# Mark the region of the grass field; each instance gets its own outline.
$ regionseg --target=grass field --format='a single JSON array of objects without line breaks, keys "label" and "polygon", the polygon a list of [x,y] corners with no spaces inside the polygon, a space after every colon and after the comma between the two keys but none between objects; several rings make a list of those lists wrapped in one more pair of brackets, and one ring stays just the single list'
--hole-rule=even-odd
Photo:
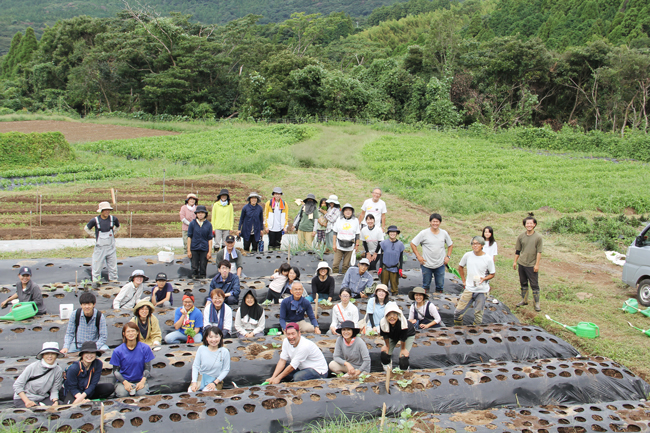
[{"label": "grass field", "polygon": [[[648,338],[627,326],[627,320],[644,329],[650,328],[650,318],[622,313],[620,308],[628,297],[634,296],[635,290],[621,284],[621,268],[610,264],[597,244],[590,242],[582,234],[560,234],[547,232],[553,223],[564,215],[613,216],[619,213],[637,214],[650,212],[650,178],[647,165],[634,162],[616,162],[569,153],[556,154],[515,149],[509,144],[457,134],[420,131],[398,134],[353,124],[311,125],[317,132],[307,139],[249,154],[242,164],[226,168],[220,163],[203,166],[188,164],[181,158],[175,163],[171,162],[165,146],[156,146],[158,153],[149,159],[129,160],[123,156],[92,152],[76,144],[77,164],[101,164],[106,167],[130,169],[135,179],[121,179],[119,183],[150,182],[152,177],[161,178],[163,168],[167,169],[168,178],[218,181],[225,178],[254,188],[266,195],[276,186],[281,186],[290,202],[313,192],[318,198],[337,193],[341,202],[360,206],[375,186],[383,187],[388,209],[388,224],[396,224],[409,239],[426,226],[431,211],[441,211],[444,218],[442,227],[450,233],[455,244],[451,265],[457,266],[463,253],[470,250],[469,241],[486,225],[493,226],[499,247],[493,291],[494,296],[511,307],[522,322],[539,325],[567,340],[583,353],[603,355],[622,363],[646,380],[650,380],[650,368],[647,363]],[[516,311],[513,306],[520,300],[517,273],[512,268],[515,238],[523,231],[521,221],[528,211],[534,211],[539,221],[538,231],[544,236],[544,251],[540,273],[543,312],[535,313],[531,306]],[[544,314],[569,325],[588,320],[600,325],[601,337],[594,340],[581,339],[545,319]],[[191,143],[195,129],[175,137],[175,143]],[[229,129],[228,134],[247,136],[247,127],[240,124]],[[206,135],[224,126],[199,126]],[[157,138],[138,141],[140,147],[162,140]],[[373,425],[361,425],[357,431],[372,431]],[[133,125],[138,122],[115,119],[115,123]],[[96,181],[92,186],[109,187],[108,182]],[[67,252],[69,256],[89,253],[85,251],[79,253]],[[291,205],[290,213],[294,216],[297,208]]]}]

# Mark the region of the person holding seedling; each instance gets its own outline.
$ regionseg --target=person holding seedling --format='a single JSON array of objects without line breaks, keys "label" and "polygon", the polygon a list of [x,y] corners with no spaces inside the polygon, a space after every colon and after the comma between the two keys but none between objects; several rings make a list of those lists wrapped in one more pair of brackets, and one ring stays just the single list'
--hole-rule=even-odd
[{"label": "person holding seedling", "polygon": [[490,288],[487,282],[495,276],[495,267],[491,256],[482,251],[485,241],[482,236],[474,236],[471,241],[472,251],[464,254],[459,264],[458,270],[464,285],[465,289],[460,297],[454,313],[454,325],[462,327],[464,314],[471,305],[474,305],[475,316],[474,321],[474,325],[481,325],[482,321],[486,298]]},{"label": "person holding seedling", "polygon": [[108,273],[109,281],[116,282],[118,277],[115,235],[120,227],[119,220],[109,213],[113,209],[108,202],[100,202],[97,211],[100,215],[90,220],[88,224],[84,227],[85,232],[90,236],[94,236],[96,240],[92,258],[92,272],[93,288],[98,287],[101,279],[101,271],[105,262],[108,269]]},{"label": "person holding seedling", "polygon": [[205,206],[199,204],[195,212],[197,218],[189,224],[188,235],[187,256],[191,259],[192,273],[192,278],[194,279],[206,277],[207,262],[211,259],[213,239],[213,232],[211,223],[207,219],[208,213]]},{"label": "person holding seedling", "polygon": [[229,236],[234,227],[234,207],[230,199],[229,191],[225,188],[220,191],[217,201],[214,204],[212,210],[212,216],[211,223],[213,228],[214,240],[214,249],[218,251],[223,246],[225,246],[227,236]]},{"label": "person holding seedling", "polygon": [[184,250],[187,250],[187,246],[188,230],[189,225],[196,217],[195,213],[196,207],[198,203],[198,197],[194,194],[189,193],[186,198],[185,203],[181,208],[179,213],[180,219],[182,223],[182,234]]},{"label": "person holding seedling", "polygon": [[130,277],[128,283],[124,285],[116,297],[113,302],[113,309],[117,310],[122,309],[132,309],[142,297],[145,287],[144,283],[150,279],[145,276],[143,270],[135,270]]},{"label": "person holding seedling", "polygon": [[400,231],[394,224],[387,228],[388,239],[382,241],[380,245],[382,252],[380,259],[379,268],[377,273],[380,278],[381,283],[386,285],[390,284],[392,293],[395,297],[399,292],[399,278],[406,278],[403,274],[403,255],[405,250],[405,246],[398,238]]},{"label": "person holding seedling", "polygon": [[193,295],[185,294],[182,299],[183,306],[178,308],[175,312],[174,323],[174,327],[176,330],[169,333],[164,337],[167,344],[173,344],[186,343],[190,338],[192,342],[200,343],[202,339],[201,330],[203,326],[203,315],[199,309],[195,308]]},{"label": "person holding seedling", "polygon": [[[432,213],[429,218],[430,228],[423,230],[414,237],[410,244],[412,250],[419,262],[421,266],[423,281],[423,288],[428,291],[430,288],[432,277],[435,279],[435,291],[442,294],[444,287],[445,267],[450,261],[453,248],[453,243],[448,233],[439,227],[442,221],[442,216],[438,213]],[[418,246],[422,246],[422,254],[418,251]],[[445,251],[445,244],[447,248]]]},{"label": "person holding seedling", "polygon": [[140,396],[148,394],[149,388],[147,379],[151,374],[151,362],[155,357],[150,347],[140,341],[140,333],[137,325],[133,322],[128,322],[123,326],[122,335],[123,343],[114,350],[109,363],[113,366],[113,374],[116,380],[115,389],[115,393],[117,397]]},{"label": "person holding seedling", "polygon": [[528,305],[528,298],[529,282],[532,289],[535,305],[535,311],[541,311],[538,277],[539,273],[539,268],[543,246],[543,240],[540,234],[535,232],[537,221],[531,212],[527,217],[523,219],[523,224],[526,229],[517,239],[515,249],[515,255],[513,265],[513,269],[518,270],[521,290],[522,301],[515,306],[518,307]]},{"label": "person holding seedling", "polygon": [[3,309],[12,301],[16,299],[20,302],[35,302],[38,312],[35,314],[40,315],[47,314],[44,305],[41,290],[39,286],[31,280],[32,274],[32,270],[28,267],[21,267],[19,270],[19,280],[16,286],[16,293],[12,295],[4,301],[2,302],[1,306]]}]

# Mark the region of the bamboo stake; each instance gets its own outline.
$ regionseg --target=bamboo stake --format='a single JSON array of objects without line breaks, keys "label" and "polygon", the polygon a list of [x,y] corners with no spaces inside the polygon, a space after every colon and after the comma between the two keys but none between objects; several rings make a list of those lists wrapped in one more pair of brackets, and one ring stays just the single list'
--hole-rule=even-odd
[{"label": "bamboo stake", "polygon": [[33,239],[32,230],[32,212],[30,209],[30,240]]},{"label": "bamboo stake", "polygon": [[132,220],[133,212],[131,212],[130,215],[130,221],[129,226],[130,236],[129,236],[131,239],[132,235],[132,224],[133,226]]},{"label": "bamboo stake", "polygon": [[115,189],[113,188],[111,188],[111,194],[113,205],[117,204],[116,203],[116,196]]},{"label": "bamboo stake", "polygon": [[387,409],[385,401],[383,404],[381,420],[380,427],[380,433],[384,433],[383,432],[385,421],[386,409]]},{"label": "bamboo stake", "polygon": [[315,318],[318,319],[318,311],[319,297],[317,293],[314,301],[315,303],[314,310]]},{"label": "bamboo stake", "polygon": [[42,195],[40,195],[39,212],[39,226],[42,226]]},{"label": "bamboo stake", "polygon": [[165,203],[165,181],[166,169],[163,169],[163,203]]},{"label": "bamboo stake", "polygon": [[391,372],[392,372],[390,368],[387,368],[386,375],[385,385],[386,391],[389,395],[390,393],[390,384]]},{"label": "bamboo stake", "polygon": [[100,429],[101,433],[104,433],[105,412],[104,408],[104,404],[102,401],[101,405],[100,424]]}]

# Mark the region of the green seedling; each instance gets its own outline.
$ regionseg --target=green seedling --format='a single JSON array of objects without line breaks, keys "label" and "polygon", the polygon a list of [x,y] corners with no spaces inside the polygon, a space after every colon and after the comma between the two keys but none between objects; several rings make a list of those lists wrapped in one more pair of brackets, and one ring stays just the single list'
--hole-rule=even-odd
[{"label": "green seedling", "polygon": [[400,418],[397,428],[400,430],[404,430],[411,431],[415,425],[415,421],[412,420],[412,411],[409,407],[400,413]]},{"label": "green seedling", "polygon": [[372,330],[368,331],[367,334],[369,336],[374,336],[379,334],[376,331]]},{"label": "green seedling", "polygon": [[272,301],[269,299],[266,300],[261,303],[262,306],[268,306],[272,304]]},{"label": "green seedling", "polygon": [[370,374],[362,373],[359,376],[359,381],[360,383],[364,383],[367,378],[370,377]]},{"label": "green seedling", "polygon": [[332,306],[332,302],[325,299],[323,299],[319,301],[320,304],[324,306]]},{"label": "green seedling", "polygon": [[193,337],[192,338],[196,335],[196,332],[194,328],[188,327],[190,328],[185,329],[184,334],[189,337]]},{"label": "green seedling", "polygon": [[67,292],[71,292],[72,290],[72,289],[69,285],[65,285],[63,288],[64,291]]},{"label": "green seedling", "polygon": [[341,373],[337,373],[336,376],[337,378],[341,378],[341,377],[345,376],[346,373],[339,372]]},{"label": "green seedling", "polygon": [[281,347],[281,344],[277,343],[271,343],[271,344],[273,348],[277,348]]},{"label": "green seedling", "polygon": [[408,380],[404,379],[402,380],[398,380],[397,383],[400,387],[405,388],[409,386],[412,382],[412,380]]},{"label": "green seedling", "polygon": [[403,374],[404,372],[405,371],[399,368],[400,367],[396,367],[392,369],[392,373],[395,374]]}]

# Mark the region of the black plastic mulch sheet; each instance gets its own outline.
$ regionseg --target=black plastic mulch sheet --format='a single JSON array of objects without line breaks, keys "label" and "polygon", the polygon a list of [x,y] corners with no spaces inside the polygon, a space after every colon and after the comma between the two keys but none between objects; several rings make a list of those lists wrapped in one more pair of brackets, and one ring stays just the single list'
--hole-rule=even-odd
[{"label": "black plastic mulch sheet", "polygon": [[[537,327],[490,325],[491,326],[446,328],[419,333],[410,352],[410,365],[412,370],[417,369],[439,368],[485,362],[492,360],[503,361],[522,361],[546,358],[567,358],[580,354],[571,345]],[[267,378],[271,376],[279,359],[283,336],[267,336],[250,339],[225,339],[225,345],[231,353],[231,369],[225,381],[227,387],[233,382],[239,386],[250,386],[262,383]],[[187,389],[191,379],[191,367],[198,346],[182,345],[163,345],[161,350],[154,352],[155,356],[150,383],[152,392],[179,392]],[[28,364],[34,361],[34,356],[15,358],[0,358],[0,401],[12,398],[13,392],[10,386]],[[371,355],[371,372],[381,372],[380,352],[384,343],[381,337],[363,336]],[[303,334],[303,338],[311,339],[320,347],[328,364],[333,358],[336,337]],[[58,361],[64,370],[68,364],[79,359],[75,353]],[[106,368],[109,369],[110,351],[101,356]],[[399,351],[393,353],[394,366],[398,365]],[[103,372],[108,375],[109,370]]]},{"label": "black plastic mulch sheet", "polygon": [[597,403],[582,405],[556,405],[516,408],[511,408],[480,410],[450,414],[429,414],[416,417],[418,427],[424,431],[444,431],[449,428],[456,432],[469,431],[514,432],[633,432],[649,431],[650,427],[650,403],[642,401],[627,400],[604,403]]},{"label": "black plastic mulch sheet", "polygon": [[[227,429],[233,431],[278,432],[287,429],[302,431],[311,423],[343,417],[379,416],[383,403],[387,403],[387,416],[397,416],[407,406],[414,411],[447,414],[507,407],[518,412],[524,407],[545,405],[566,406],[562,411],[569,415],[569,405],[593,406],[600,417],[607,405],[599,403],[643,399],[650,393],[650,385],[619,365],[604,358],[551,359],[519,363],[512,362],[490,363],[423,371],[413,371],[395,375],[390,382],[390,394],[386,391],[384,374],[373,374],[363,381],[339,378],[209,392],[159,395],[106,401],[105,426],[114,431],[136,432],[145,431],[177,431],[184,428],[199,431]],[[58,431],[99,429],[100,411],[98,402],[49,412],[46,408],[4,410],[5,422],[30,420],[33,425],[42,425]],[[618,413],[605,422],[593,420],[602,424],[637,422],[630,413],[617,412],[625,409],[641,413],[647,419],[647,406],[638,408],[637,403],[623,403],[608,409]],[[557,421],[558,426],[569,420]],[[549,415],[548,423],[555,422]],[[576,412],[570,416],[581,416]]]}]

